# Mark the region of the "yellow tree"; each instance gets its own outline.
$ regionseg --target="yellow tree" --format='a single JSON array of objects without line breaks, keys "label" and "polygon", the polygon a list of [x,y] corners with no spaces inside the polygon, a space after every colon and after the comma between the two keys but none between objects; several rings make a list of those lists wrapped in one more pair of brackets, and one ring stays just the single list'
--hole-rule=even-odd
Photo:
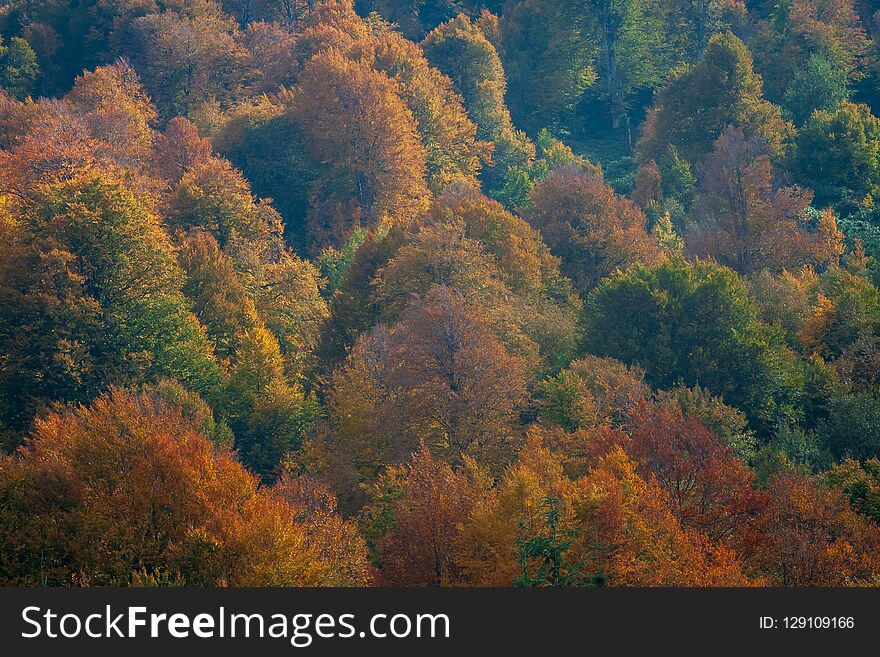
[{"label": "yellow tree", "polygon": [[507,83],[501,59],[495,47],[481,30],[479,25],[462,13],[432,30],[421,44],[430,63],[451,79],[464,100],[464,105],[477,127],[477,138],[494,143],[493,166],[487,173],[487,184],[493,188],[500,188],[509,167],[525,168],[534,160],[536,152],[535,146],[524,133],[515,128],[505,101]]},{"label": "yellow tree", "polygon": [[351,49],[352,56],[368,63],[375,69],[393,77],[399,84],[398,92],[413,114],[426,153],[427,175],[430,188],[436,193],[453,184],[478,185],[477,177],[483,160],[489,160],[491,149],[490,144],[476,141],[477,126],[472,122],[464,108],[462,99],[455,91],[450,79],[428,64],[420,47],[392,32],[384,32],[376,36],[356,42]]},{"label": "yellow tree", "polygon": [[327,407],[334,434],[336,458],[348,459],[363,479],[375,476],[383,464],[400,463],[423,441],[433,452],[451,463],[460,463],[464,455],[471,455],[497,471],[511,454],[519,435],[518,416],[527,399],[523,361],[509,353],[461,296],[448,288],[434,287],[420,300],[414,301],[397,324],[390,328],[381,326],[360,338],[343,365],[334,373],[327,397]]},{"label": "yellow tree", "polygon": [[427,208],[429,194],[425,178],[425,153],[420,141],[416,122],[407,106],[397,94],[398,83],[364,63],[351,60],[335,49],[314,56],[307,64],[297,87],[293,118],[306,137],[310,153],[315,161],[327,164],[313,187],[310,220],[311,231],[317,244],[341,243],[357,225],[372,226],[381,223],[408,224]]},{"label": "yellow tree", "polygon": [[134,70],[125,63],[121,62],[110,66],[100,67],[77,78],[71,91],[65,98],[82,118],[94,136],[105,145],[101,150],[118,163],[132,168],[142,166],[149,156],[153,145],[154,136],[152,125],[157,120],[157,113],[151,101],[142,88],[138,77]]},{"label": "yellow tree", "polygon": [[710,540],[698,531],[682,526],[669,507],[667,494],[652,480],[639,477],[636,463],[618,447],[612,447],[606,455],[594,459],[586,474],[575,479],[565,475],[561,458],[542,443],[547,436],[540,430],[532,432],[515,465],[510,466],[491,495],[484,498],[473,508],[459,535],[456,557],[462,580],[472,585],[510,586],[526,566],[533,570],[537,563],[523,562],[523,556],[517,549],[517,539],[540,534],[548,529],[541,502],[549,497],[558,500],[559,516],[555,528],[558,538],[569,543],[564,558],[579,581],[585,584],[636,586],[711,586],[744,585],[750,583],[733,551]]},{"label": "yellow tree", "polygon": [[445,191],[433,204],[425,220],[404,235],[400,246],[376,277],[374,288],[382,318],[395,318],[413,295],[421,295],[432,285],[445,285],[462,294],[469,303],[480,308],[485,320],[508,349],[525,358],[530,372],[542,372],[562,365],[571,359],[577,339],[576,318],[581,305],[568,280],[560,274],[558,261],[541,240],[539,234],[524,221],[472,188],[458,188]]},{"label": "yellow tree", "polygon": [[362,546],[354,553],[362,559],[357,569],[335,562],[332,550],[320,542],[325,536],[303,523],[291,503],[258,487],[256,479],[222,449],[214,447],[178,408],[155,396],[115,390],[95,400],[89,408],[77,407],[41,419],[28,442],[16,454],[0,459],[0,538],[3,581],[9,585],[126,585],[155,581],[207,586],[311,586],[329,584],[364,584],[366,568]]}]

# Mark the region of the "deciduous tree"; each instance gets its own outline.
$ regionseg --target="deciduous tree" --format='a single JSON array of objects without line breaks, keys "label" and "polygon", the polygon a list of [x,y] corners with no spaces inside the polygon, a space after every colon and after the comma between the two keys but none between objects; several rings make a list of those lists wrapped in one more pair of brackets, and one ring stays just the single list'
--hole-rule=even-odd
[{"label": "deciduous tree", "polygon": [[588,292],[604,277],[635,262],[654,263],[660,258],[660,245],[646,232],[646,216],[637,206],[608,187],[599,174],[574,167],[561,168],[535,187],[532,193],[531,205],[526,217],[530,224],[540,231],[554,255],[560,258],[562,272],[572,279],[576,288],[582,293]]},{"label": "deciduous tree", "polygon": [[710,40],[703,59],[697,64],[683,66],[675,70],[657,94],[654,106],[643,129],[638,151],[644,160],[659,159],[671,144],[689,162],[696,163],[711,150],[714,143],[728,125],[734,124],[742,128],[749,138],[757,137],[764,140],[775,154],[780,152],[783,142],[791,136],[792,127],[782,119],[780,108],[764,100],[762,79],[753,69],[752,56],[743,42],[731,33],[714,35]]},{"label": "deciduous tree", "polygon": [[4,418],[26,423],[36,405],[52,401],[86,401],[108,385],[137,383],[163,377],[176,378],[195,390],[208,391],[219,382],[213,352],[182,291],[183,277],[168,238],[157,219],[124,185],[110,177],[86,173],[71,181],[44,187],[20,215],[5,218],[16,247],[11,253],[18,259],[7,267],[2,296],[3,352],[7,356],[0,371],[4,401]]},{"label": "deciduous tree", "polygon": [[465,14],[459,15],[434,29],[421,44],[429,62],[450,78],[461,95],[469,115],[477,126],[477,138],[494,143],[493,167],[486,172],[487,187],[491,189],[499,188],[509,168],[525,167],[535,158],[535,148],[525,135],[514,127],[505,101],[506,79],[502,63],[495,47]]},{"label": "deciduous tree", "polygon": [[380,567],[380,579],[385,585],[410,586],[434,586],[453,585],[461,581],[456,555],[460,527],[482,494],[480,484],[465,472],[453,470],[446,462],[436,459],[424,445],[404,466],[391,467],[370,489],[371,500],[363,512],[369,535],[373,535]]},{"label": "deciduous tree", "polygon": [[775,271],[794,270],[810,264],[821,268],[836,263],[843,251],[842,236],[833,214],[828,212],[811,215],[807,212],[811,199],[810,191],[792,187],[774,189],[772,182],[772,168],[769,156],[761,144],[747,140],[739,128],[729,127],[720,135],[713,152],[700,175],[701,182],[697,197],[695,226],[684,236],[689,253],[701,257],[711,257],[747,276],[765,269]]},{"label": "deciduous tree", "polygon": [[384,74],[332,50],[312,57],[300,78],[293,114],[294,120],[306,138],[310,155],[317,161],[329,164],[313,187],[310,220],[311,234],[318,245],[339,244],[359,225],[370,227],[380,223],[407,224],[427,208],[428,191],[425,179],[425,153],[420,141],[416,122],[407,106],[397,94],[397,84]]},{"label": "deciduous tree", "polygon": [[363,584],[365,563],[353,572],[345,559],[339,564],[321,542],[329,538],[300,520],[290,504],[257,487],[257,481],[223,449],[215,448],[177,408],[150,394],[136,395],[116,390],[97,399],[89,408],[77,407],[41,419],[29,441],[15,454],[0,460],[2,570],[4,583],[18,585],[127,585],[141,581],[144,575],[200,586]]},{"label": "deciduous tree", "polygon": [[674,259],[651,268],[636,266],[627,272],[614,275],[592,292],[585,306],[586,346],[592,353],[619,359],[628,364],[644,367],[647,381],[658,387],[670,387],[680,380],[689,386],[699,385],[722,397],[729,403],[746,411],[751,422],[774,424],[780,417],[800,415],[804,381],[801,367],[776,333],[757,321],[745,287],[734,272],[707,261],[691,265],[682,260]]},{"label": "deciduous tree", "polygon": [[788,472],[773,479],[768,489],[769,503],[750,536],[744,537],[738,547],[748,570],[766,578],[772,586],[839,586],[860,582],[869,583],[875,579],[880,566],[877,559],[880,528],[853,511],[841,491],[822,486],[813,478]]},{"label": "deciduous tree", "polygon": [[331,423],[345,448],[342,457],[352,459],[366,478],[375,475],[382,464],[400,463],[423,441],[434,453],[455,465],[468,453],[498,471],[519,437],[518,415],[526,400],[524,369],[521,358],[511,356],[461,296],[447,288],[435,287],[421,300],[414,301],[399,323],[389,329],[381,326],[359,339],[344,365],[335,372],[327,400]]},{"label": "deciduous tree", "polygon": [[880,189],[880,120],[875,117],[868,106],[843,101],[832,111],[816,111],[799,131],[790,166],[798,180],[816,191],[816,203],[821,207],[832,203],[848,209],[861,204],[873,205],[873,197]]}]

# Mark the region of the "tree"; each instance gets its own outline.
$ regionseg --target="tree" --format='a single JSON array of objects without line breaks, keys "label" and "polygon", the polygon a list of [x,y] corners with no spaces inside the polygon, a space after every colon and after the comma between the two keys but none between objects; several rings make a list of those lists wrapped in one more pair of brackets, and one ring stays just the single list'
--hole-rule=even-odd
[{"label": "tree", "polygon": [[[849,0],[834,2],[814,2],[810,0],[792,0],[770,8],[766,20],[760,22],[754,31],[753,40],[757,66],[766,81],[768,97],[775,102],[782,102],[787,91],[792,89],[795,81],[809,75],[813,58],[825,59],[837,72],[833,77],[843,74],[844,83],[857,80],[863,74],[865,57],[869,43],[859,17],[856,7],[859,3]],[[813,100],[820,101],[822,95]]]},{"label": "tree", "polygon": [[352,48],[354,57],[368,61],[373,68],[395,79],[399,84],[398,93],[412,113],[426,154],[427,180],[432,192],[438,193],[449,186],[463,184],[478,186],[477,177],[483,162],[490,159],[490,145],[476,140],[477,126],[472,122],[464,108],[462,99],[455,91],[451,80],[430,65],[419,47],[390,31],[378,36],[356,42]]},{"label": "tree", "polygon": [[880,120],[874,116],[868,106],[843,100],[833,111],[816,111],[802,127],[798,134],[795,151],[791,156],[790,167],[799,181],[815,190],[815,202],[821,206],[833,204],[848,208],[861,205],[871,206],[873,197],[880,188]]},{"label": "tree", "polygon": [[289,380],[285,375],[284,364],[278,342],[272,333],[260,324],[237,335],[238,343],[228,382],[223,391],[223,412],[236,436],[235,445],[244,463],[267,481],[273,481],[277,476],[279,463],[300,447],[306,434],[319,417],[320,409],[315,399],[305,394],[298,382]]},{"label": "tree", "polygon": [[77,78],[72,89],[65,99],[80,116],[91,133],[103,145],[95,155],[105,155],[117,164],[135,170],[143,166],[152,149],[154,136],[152,126],[157,119],[156,111],[150,99],[144,91],[134,70],[123,61],[110,66],[100,67]]},{"label": "tree", "polygon": [[748,17],[745,5],[738,0],[676,0],[672,8],[672,34],[682,41],[682,48],[689,62],[698,62],[704,55],[706,46],[711,36],[740,24]]},{"label": "tree", "polygon": [[706,536],[681,524],[670,509],[666,492],[651,480],[642,479],[636,471],[636,465],[618,446],[596,460],[585,475],[573,480],[565,476],[557,456],[533,436],[519,455],[517,462],[506,471],[490,497],[475,507],[460,532],[458,559],[465,580],[473,585],[510,585],[523,571],[522,556],[526,556],[530,574],[538,571],[546,561],[545,551],[535,556],[523,555],[518,548],[517,537],[541,536],[547,529],[546,507],[541,503],[549,496],[560,499],[553,522],[557,532],[556,549],[565,544],[564,559],[578,575],[577,581],[599,585],[635,586],[704,585],[743,585],[749,582],[732,550],[722,545],[713,545]]},{"label": "tree", "polygon": [[358,41],[390,31],[388,24],[376,15],[363,19],[356,13],[353,0],[327,0],[320,3],[316,2],[305,18],[302,32],[295,40],[294,47],[298,62],[303,65],[316,54],[333,49],[346,53]]},{"label": "tree", "polygon": [[688,386],[701,386],[724,398],[726,402],[745,411],[752,422],[765,429],[784,417],[798,417],[802,411],[803,373],[793,354],[783,344],[778,334],[756,320],[756,312],[741,281],[734,272],[710,262],[701,262],[691,265],[680,259],[673,259],[650,268],[638,265],[603,282],[591,293],[585,306],[585,348],[594,354],[611,357],[644,368],[647,382],[659,387],[670,387],[679,381]]},{"label": "tree", "polygon": [[[37,4],[16,1],[7,3],[4,14],[4,35],[11,34],[22,37],[33,51],[39,68],[33,91],[40,96],[55,97],[63,95],[82,72],[111,62],[130,45],[130,25],[133,20],[158,9],[154,3],[135,0],[120,0],[108,4],[97,0],[84,0],[73,5],[55,0],[48,0]],[[202,2],[190,2],[185,9],[190,15],[210,10],[210,4]],[[30,68],[28,61],[30,57],[25,55],[21,63],[12,64],[16,68],[23,65],[23,70]],[[9,47],[14,46],[10,38]],[[181,3],[175,3],[182,10]]]},{"label": "tree", "polygon": [[509,3],[499,19],[500,53],[509,82],[507,96],[511,111],[518,124],[533,133],[551,123],[555,125],[569,117],[583,93],[594,81],[596,77],[588,41],[578,22],[574,3],[539,0],[524,0]]},{"label": "tree", "polygon": [[337,498],[324,482],[305,476],[294,476],[286,471],[271,489],[271,493],[288,503],[294,509],[294,522],[305,531],[310,548],[318,552],[320,560],[333,564],[331,578],[322,585],[355,586],[367,586],[373,584],[373,571],[368,562],[368,549],[355,521],[343,519],[337,511]]},{"label": "tree", "polygon": [[728,445],[696,419],[684,416],[680,410],[670,411],[643,403],[632,409],[627,424],[631,439],[624,445],[626,452],[636,460],[638,470],[644,478],[655,476],[658,484],[668,492],[671,509],[683,523],[703,531],[714,541],[731,539],[764,507],[766,496],[754,489],[754,473],[734,456]]},{"label": "tree", "polygon": [[624,110],[623,86],[620,79],[619,71],[618,48],[623,32],[624,27],[634,14],[638,4],[637,0],[586,0],[585,4],[591,14],[595,24],[602,57],[602,64],[600,71],[604,80],[612,111],[612,128],[617,129]]},{"label": "tree", "polygon": [[658,166],[654,159],[639,167],[637,171],[632,191],[630,195],[631,200],[644,210],[659,203],[663,199],[662,179],[662,175]]},{"label": "tree", "polygon": [[757,441],[752,430],[748,426],[748,419],[742,411],[726,404],[723,399],[700,387],[690,388],[680,385],[666,391],[659,391],[655,396],[656,402],[674,415],[681,413],[684,417],[697,421],[719,438],[730,448],[733,455],[746,463],[752,463],[756,454]]},{"label": "tree", "polygon": [[30,95],[40,71],[36,54],[27,41],[20,37],[12,37],[6,46],[0,38],[0,86],[16,98],[21,100]]},{"label": "tree", "polygon": [[880,383],[880,338],[871,334],[862,334],[849,345],[834,362],[834,370],[841,380],[857,389],[869,388],[873,385]]},{"label": "tree", "polygon": [[774,478],[768,488],[769,504],[756,522],[750,535],[742,539],[738,547],[748,571],[767,578],[769,584],[777,586],[838,586],[875,580],[880,566],[877,561],[880,529],[852,510],[843,494],[838,490],[822,486],[814,478],[787,472]]},{"label": "tree", "polygon": [[854,355],[852,349],[864,348],[866,339],[870,343],[880,330],[880,290],[864,278],[850,273],[840,268],[834,268],[824,273],[813,286],[809,314],[800,328],[798,335],[804,350],[830,360],[848,354]]},{"label": "tree", "polygon": [[16,142],[22,138],[33,126],[34,120],[40,113],[38,104],[33,102],[20,102],[4,91],[0,89],[0,144],[4,150],[11,150]]},{"label": "tree", "polygon": [[[438,0],[434,2],[427,2],[423,0],[368,0],[363,6],[368,11],[372,11],[397,27],[406,39],[417,40],[423,37],[426,31],[437,25],[433,22],[428,27],[423,20],[423,15],[428,18],[427,13],[436,13],[442,15],[453,8],[457,4],[456,0]],[[454,16],[454,10],[451,15],[447,15],[439,20],[445,20]]]},{"label": "tree", "polygon": [[877,523],[880,519],[880,459],[868,459],[862,463],[852,459],[847,459],[841,463],[834,465],[830,470],[822,475],[822,482],[841,490],[848,498],[853,509]]},{"label": "tree", "polygon": [[808,120],[815,110],[833,112],[840,102],[848,99],[851,93],[848,87],[847,70],[837,66],[833,60],[823,54],[813,54],[804,66],[796,71],[790,86],[785,90],[783,107],[789,112],[797,125],[801,125]]},{"label": "tree", "polygon": [[329,376],[334,368],[344,359],[359,335],[373,327],[379,312],[380,304],[375,293],[375,278],[396,252],[403,238],[401,231],[393,228],[387,231],[367,232],[364,241],[356,250],[351,263],[340,280],[338,289],[329,302],[329,316],[321,327],[317,346],[315,350],[322,375]]},{"label": "tree", "polygon": [[[263,93],[273,94],[293,85],[302,71],[303,63],[298,45],[299,37],[303,32],[296,33],[276,22],[251,22],[241,34],[241,40],[247,50],[252,64],[260,72],[249,82],[248,95]],[[289,3],[301,2],[304,0],[284,0]]]},{"label": "tree", "polygon": [[205,12],[190,16],[168,11],[161,13],[152,13],[133,20],[131,31],[132,43],[130,47],[132,65],[142,77],[148,90],[165,118],[187,114],[211,98],[223,103],[233,100],[243,87],[248,75],[247,53],[236,39],[234,22],[220,12]]},{"label": "tree", "polygon": [[383,464],[401,463],[422,441],[433,453],[456,465],[466,455],[470,455],[497,471],[510,455],[510,448],[519,438],[518,415],[527,399],[522,359],[510,355],[472,308],[455,291],[435,286],[420,300],[414,300],[399,322],[389,329],[381,325],[359,339],[343,365],[334,373],[327,399],[327,408],[338,445],[332,450],[352,462],[362,478],[373,478]]},{"label": "tree", "polygon": [[732,268],[745,276],[767,269],[778,272],[784,269],[793,270],[807,265],[826,266],[836,262],[843,251],[842,237],[832,213],[823,213],[810,217],[807,211],[811,199],[810,192],[795,188],[773,189],[771,161],[763,146],[747,140],[739,128],[729,127],[720,135],[713,152],[700,174],[701,182],[696,203],[696,224],[685,236],[689,253],[701,257],[713,257],[721,264]]},{"label": "tree", "polygon": [[560,258],[562,272],[572,279],[577,290],[585,293],[618,268],[624,268],[635,262],[655,263],[660,257],[660,246],[647,234],[645,214],[630,201],[618,195],[604,183],[600,175],[574,167],[561,168],[536,186],[532,193],[531,207],[525,215],[530,224],[540,231],[554,255]]},{"label": "tree", "polygon": [[8,195],[13,205],[18,201],[29,202],[38,187],[42,185],[69,181],[84,171],[100,168],[113,169],[115,164],[97,156],[102,145],[69,104],[61,100],[48,100],[38,103],[20,103],[10,112],[11,128],[17,131],[6,149],[0,152],[1,190],[4,195]]},{"label": "tree", "polygon": [[215,412],[202,396],[195,392],[188,390],[175,379],[163,379],[154,384],[145,385],[139,389],[136,394],[154,399],[164,405],[163,407],[178,410],[184,419],[190,422],[196,430],[210,440],[218,451],[232,448],[234,437],[228,424],[224,421],[215,417]]},{"label": "tree", "polygon": [[363,512],[369,535],[373,537],[380,566],[380,578],[383,584],[395,586],[446,586],[457,583],[460,577],[455,559],[459,527],[481,496],[480,484],[466,472],[453,470],[446,462],[434,458],[425,446],[415,452],[405,466],[391,467],[370,487],[370,502]]},{"label": "tree", "polygon": [[328,314],[327,304],[321,294],[323,282],[316,266],[310,261],[299,257],[280,240],[280,235],[276,234],[268,240],[250,240],[239,236],[230,243],[228,251],[245,288],[253,299],[261,318],[279,342],[285,360],[288,376],[298,380],[310,366],[312,355],[318,344],[320,333]]},{"label": "tree", "polygon": [[244,177],[224,159],[209,157],[196,162],[181,178],[171,194],[168,216],[171,229],[190,230],[201,230],[210,232],[222,247],[226,247],[237,236],[257,242],[265,242],[281,235],[281,219],[271,206],[253,198],[248,184]]},{"label": "tree", "polygon": [[560,281],[559,262],[543,242],[540,233],[521,218],[505,209],[501,204],[486,197],[473,188],[461,187],[443,194],[435,201],[430,210],[429,219],[438,224],[449,223],[459,220],[463,222],[466,237],[480,242],[484,250],[494,258],[499,277],[515,292],[543,293],[556,299],[561,303],[567,302],[564,282]]},{"label": "tree", "polygon": [[802,344],[801,338],[804,325],[811,313],[816,299],[816,290],[819,283],[819,276],[812,267],[807,267],[796,271],[784,271],[777,275],[768,271],[758,272],[748,279],[749,294],[758,311],[759,318],[769,325],[782,329],[790,346],[798,349]]},{"label": "tree", "polygon": [[[298,27],[315,5],[315,0],[221,0],[221,5],[224,11],[236,19],[243,29],[257,21],[276,21],[286,29],[290,29]],[[264,25],[269,23],[260,23]]]},{"label": "tree", "polygon": [[293,119],[306,137],[311,158],[330,164],[313,188],[310,227],[317,245],[339,244],[359,225],[370,227],[382,222],[406,225],[427,208],[428,192],[425,180],[425,155],[412,114],[396,92],[397,84],[387,76],[332,50],[312,57],[299,81]]},{"label": "tree", "polygon": [[3,580],[6,585],[128,585],[139,582],[142,574],[203,586],[362,584],[364,575],[345,577],[321,544],[314,544],[315,532],[298,521],[292,506],[257,486],[256,480],[223,449],[215,448],[177,408],[158,397],[115,390],[96,399],[90,407],[72,407],[39,421],[29,441],[16,453],[0,460],[0,537]]},{"label": "tree", "polygon": [[163,133],[159,134],[156,138],[153,151],[153,163],[159,176],[172,184],[177,183],[188,170],[210,158],[212,147],[208,140],[200,136],[197,127],[183,117],[176,117],[168,122]]},{"label": "tree", "polygon": [[754,72],[752,56],[743,42],[729,32],[714,35],[709,41],[704,58],[697,64],[683,66],[673,71],[666,83],[656,94],[654,106],[645,124],[639,144],[639,154],[645,162],[651,159],[659,160],[671,143],[685,160],[695,163],[708,153],[724,129],[731,124],[741,127],[749,138],[758,137],[768,144],[772,152],[780,153],[783,142],[792,134],[792,127],[782,119],[780,108],[763,99],[763,85],[761,77]]},{"label": "tree", "polygon": [[[542,502],[545,509],[546,533],[527,538],[522,536],[517,538],[517,543],[522,570],[515,582],[516,586],[529,587],[578,585],[582,580],[582,575],[575,566],[568,563],[565,555],[570,550],[573,531],[562,534],[559,530],[561,500],[549,494]],[[539,560],[537,570],[530,573],[530,560]]]},{"label": "tree", "polygon": [[684,526],[675,517],[665,491],[652,480],[639,477],[636,464],[618,448],[599,460],[587,476],[576,482],[577,491],[573,495],[580,538],[571,551],[580,554],[585,572],[593,572],[609,585],[638,586],[742,586],[750,583],[735,553],[722,543],[713,544],[705,535]]},{"label": "tree", "polygon": [[498,189],[509,168],[525,167],[535,158],[535,148],[525,135],[514,128],[505,99],[507,81],[501,60],[495,47],[466,15],[460,15],[442,24],[429,33],[421,45],[429,62],[450,78],[456,89],[462,96],[469,115],[477,126],[477,139],[494,143],[493,166],[485,172],[485,183],[489,189]]},{"label": "tree", "polygon": [[483,318],[509,350],[525,357],[531,372],[561,366],[572,357],[576,340],[576,316],[581,304],[573,294],[569,280],[560,275],[557,261],[541,241],[537,232],[521,219],[473,189],[449,190],[435,201],[423,225],[404,234],[398,248],[372,282],[379,313],[382,318],[396,318],[413,295],[422,295],[433,285],[444,285],[456,290],[471,304],[482,309]]},{"label": "tree", "polygon": [[[567,503],[567,485],[558,456],[542,445],[540,435],[530,430],[525,449],[520,450],[516,461],[507,468],[496,484],[471,510],[469,516],[461,522],[456,561],[461,573],[462,583],[472,586],[512,586],[527,566],[530,573],[539,570],[544,561],[543,555],[529,556],[521,554],[517,539],[540,536],[546,531],[546,517],[542,503],[552,492]],[[559,504],[560,516],[556,522],[557,532],[566,537],[570,529],[571,506]]]},{"label": "tree", "polygon": [[235,270],[234,265],[230,258],[222,252],[216,240],[208,232],[197,232],[185,241],[179,249],[179,261],[186,274],[183,292],[193,303],[193,312],[205,328],[212,341],[217,356],[225,361],[233,357],[239,345],[242,334],[261,324],[254,302],[245,289]]},{"label": "tree", "polygon": [[880,435],[877,430],[877,423],[880,416],[880,398],[874,389],[843,395],[837,395],[828,401],[828,417],[818,427],[818,436],[820,443],[830,451],[836,459],[853,458],[859,460],[871,459],[880,456]]},{"label": "tree", "polygon": [[650,387],[643,382],[644,372],[637,367],[631,368],[616,360],[588,355],[571,363],[567,369],[545,380],[541,387],[544,397],[539,416],[542,422],[557,425],[569,431],[596,425],[609,425],[620,426],[624,422],[631,407],[650,397]]},{"label": "tree", "polygon": [[15,247],[2,288],[2,353],[7,356],[0,371],[4,420],[13,420],[19,426],[26,424],[36,406],[53,401],[86,401],[111,384],[127,385],[169,377],[178,379],[191,389],[209,393],[218,382],[218,373],[212,350],[182,291],[183,279],[169,240],[156,217],[125,186],[111,177],[87,173],[71,181],[45,187],[17,216],[4,218]]},{"label": "tree", "polygon": [[288,375],[293,378],[300,378],[317,343],[320,327],[327,315],[326,304],[320,293],[322,283],[317,268],[309,262],[300,258],[287,247],[283,238],[284,228],[281,218],[268,201],[255,199],[246,179],[225,160],[213,156],[193,162],[172,190],[168,206],[168,224],[182,235],[209,232],[231,263],[250,304],[254,305],[263,323],[272,331],[279,342],[284,356]]}]

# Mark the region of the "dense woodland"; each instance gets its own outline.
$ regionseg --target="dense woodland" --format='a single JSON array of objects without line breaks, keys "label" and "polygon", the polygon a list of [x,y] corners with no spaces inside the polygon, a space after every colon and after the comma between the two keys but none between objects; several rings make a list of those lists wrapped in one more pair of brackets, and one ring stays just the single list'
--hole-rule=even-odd
[{"label": "dense woodland", "polygon": [[0,13],[0,583],[10,585],[824,586],[880,584],[880,3],[874,0],[72,0],[5,0]]}]

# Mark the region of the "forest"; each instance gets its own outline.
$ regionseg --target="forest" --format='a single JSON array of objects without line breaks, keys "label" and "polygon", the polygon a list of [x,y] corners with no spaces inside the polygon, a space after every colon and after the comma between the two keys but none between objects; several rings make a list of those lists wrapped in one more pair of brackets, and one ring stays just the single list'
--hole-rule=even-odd
[{"label": "forest", "polygon": [[10,586],[518,586],[876,586],[880,578],[880,0],[6,0],[0,3],[0,584]]}]

